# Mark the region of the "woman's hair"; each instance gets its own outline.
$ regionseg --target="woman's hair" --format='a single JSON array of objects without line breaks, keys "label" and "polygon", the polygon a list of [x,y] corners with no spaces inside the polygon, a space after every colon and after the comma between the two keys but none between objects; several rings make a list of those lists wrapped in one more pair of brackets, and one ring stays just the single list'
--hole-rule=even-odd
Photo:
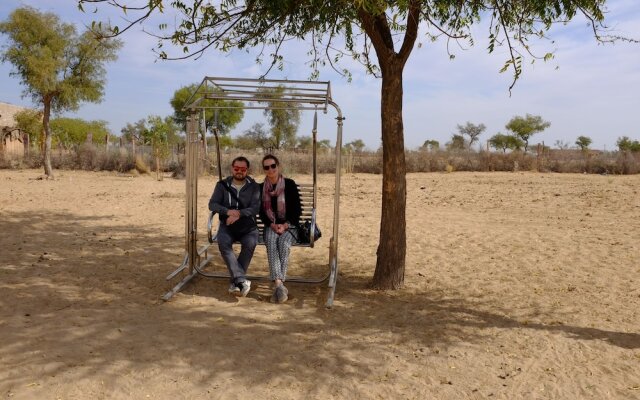
[{"label": "woman's hair", "polygon": [[262,164],[264,165],[264,161],[270,159],[274,160],[277,166],[278,165],[279,167],[280,163],[279,160],[276,156],[271,154],[268,154],[264,156],[262,160]]}]

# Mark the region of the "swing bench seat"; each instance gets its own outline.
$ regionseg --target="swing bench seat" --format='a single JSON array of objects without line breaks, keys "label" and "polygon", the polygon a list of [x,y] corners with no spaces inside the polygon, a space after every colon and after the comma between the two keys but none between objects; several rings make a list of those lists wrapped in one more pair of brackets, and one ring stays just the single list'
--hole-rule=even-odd
[{"label": "swing bench seat", "polygon": [[[314,188],[312,184],[297,184],[300,197],[302,213],[300,219],[300,225],[310,221],[312,233],[316,223],[316,210],[314,206]],[[217,243],[217,228],[213,212],[209,212],[207,227],[208,242],[211,244]],[[260,219],[258,215],[255,216],[259,233],[258,241],[258,245],[265,245],[264,238],[264,224]],[[301,242],[297,240],[292,243],[292,246],[301,247],[314,247],[314,242],[312,237],[311,239],[311,243]]]}]

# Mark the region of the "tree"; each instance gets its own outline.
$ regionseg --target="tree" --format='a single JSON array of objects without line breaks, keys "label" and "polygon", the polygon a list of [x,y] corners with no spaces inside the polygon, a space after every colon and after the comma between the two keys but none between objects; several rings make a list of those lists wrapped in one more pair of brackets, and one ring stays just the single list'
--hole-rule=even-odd
[{"label": "tree", "polygon": [[39,145],[44,145],[44,141],[42,137],[42,112],[36,110],[27,109],[20,111],[13,116],[16,123],[16,127],[27,134],[29,138],[29,143],[39,143]]},{"label": "tree", "polygon": [[246,150],[255,150],[257,147],[266,151],[273,147],[272,141],[265,129],[263,124],[257,123],[250,128],[244,131],[243,135],[237,137],[234,142],[235,147]]},{"label": "tree", "polygon": [[350,142],[343,146],[346,150],[350,152],[361,153],[363,152],[366,146],[364,142],[360,139],[353,140],[355,141]]},{"label": "tree", "polygon": [[564,141],[565,140],[556,140],[554,144],[558,149],[562,150],[566,150],[568,149],[570,145],[569,143]]},{"label": "tree", "polygon": [[54,175],[51,165],[51,138],[50,123],[51,113],[67,110],[76,110],[81,102],[99,102],[103,96],[105,80],[104,63],[115,60],[117,51],[122,43],[114,38],[98,41],[90,31],[78,35],[74,26],[61,22],[54,13],[42,13],[30,7],[22,7],[14,10],[6,21],[0,23],[0,32],[8,36],[9,44],[2,54],[2,61],[11,63],[15,69],[10,75],[19,77],[24,88],[23,96],[31,96],[33,102],[43,106],[44,158],[44,171],[47,177],[53,179]]},{"label": "tree", "polygon": [[435,140],[426,140],[422,146],[420,148],[428,151],[435,151],[439,150],[440,145],[439,141]]},{"label": "tree", "polygon": [[136,144],[144,142],[144,138],[147,136],[146,129],[147,131],[146,123],[145,119],[141,119],[135,123],[127,123],[126,126],[121,129],[122,137],[127,141],[131,143],[132,147],[132,152],[135,156],[136,150]]},{"label": "tree", "polygon": [[[216,122],[216,112],[217,114],[217,127],[221,135],[228,135],[233,128],[240,122],[244,116],[244,111],[242,108],[242,103],[238,101],[230,101],[206,99],[201,102],[202,106],[212,107],[217,106],[222,108],[216,109],[207,109],[205,112],[205,118],[208,129],[212,131]],[[183,109],[187,102],[198,89],[198,83],[182,87],[175,91],[170,103],[174,111],[174,120],[181,127],[183,131],[186,131],[186,121],[188,113]]]},{"label": "tree", "polygon": [[541,132],[550,126],[550,122],[543,121],[541,117],[528,114],[524,117],[516,116],[511,119],[505,127],[520,139],[524,144],[524,152],[527,153],[529,142],[530,137],[536,133]]},{"label": "tree", "polygon": [[584,136],[579,136],[576,140],[575,142],[576,146],[580,148],[583,152],[587,151],[592,142],[592,139],[588,137]]},{"label": "tree", "polygon": [[507,135],[506,139],[508,148],[514,151],[518,151],[522,150],[525,145],[524,141],[522,140],[518,137],[514,135]]},{"label": "tree", "polygon": [[296,135],[300,120],[300,111],[295,104],[276,100],[281,98],[285,90],[285,86],[280,86],[274,89],[265,89],[260,91],[260,97],[270,100],[265,100],[269,108],[264,110],[264,115],[266,116],[271,127],[272,141],[275,149],[279,149],[287,147],[295,147],[296,143]]},{"label": "tree", "polygon": [[637,140],[632,141],[629,137],[625,136],[618,138],[617,142],[616,143],[618,147],[619,151],[623,152],[626,151],[636,152],[640,152],[640,142]]},{"label": "tree", "polygon": [[490,146],[497,150],[501,149],[505,154],[507,149],[510,149],[508,135],[505,135],[501,133],[497,133],[489,139],[489,142]]},{"label": "tree", "polygon": [[324,140],[320,140],[317,142],[317,146],[318,150],[331,151],[332,147],[331,143],[329,139],[322,139]]},{"label": "tree", "polygon": [[465,139],[463,135],[457,134],[453,134],[451,139],[446,145],[447,149],[450,150],[463,150],[468,147]]},{"label": "tree", "polygon": [[[450,40],[461,40],[473,45],[471,34],[474,25],[484,19],[488,21],[489,52],[502,45],[506,46],[507,60],[501,71],[511,69],[514,75],[510,90],[522,73],[522,63],[526,54],[531,54],[531,37],[544,38],[554,22],[567,22],[578,14],[585,16],[597,38],[601,40],[604,0],[539,0],[517,1],[477,0],[401,0],[363,0],[346,2],[337,0],[258,0],[250,1],[223,0],[195,8],[191,2],[176,1],[169,3],[181,16],[175,28],[154,33],[160,38],[158,53],[163,59],[182,59],[199,55],[211,48],[227,51],[252,47],[262,48],[258,56],[260,62],[266,45],[273,49],[269,69],[283,66],[282,45],[291,38],[312,41],[309,52],[313,78],[317,78],[320,67],[326,63],[337,69],[337,63],[343,55],[350,55],[370,73],[381,78],[382,196],[382,209],[376,267],[373,278],[373,287],[383,289],[399,288],[403,285],[406,254],[406,170],[402,106],[403,102],[403,71],[417,40],[419,28],[427,29],[426,38],[430,40],[442,36]],[[147,4],[139,9],[140,14],[123,29],[117,29],[117,34],[125,31],[134,24],[142,23],[153,14],[166,11],[163,1],[149,0]],[[132,10],[109,0],[79,0],[79,5],[104,3],[121,7],[130,15]],[[168,42],[176,44],[186,53],[171,57],[162,45]],[[345,43],[345,48],[335,50],[338,41]],[[538,58],[551,59],[551,53]]]},{"label": "tree", "polygon": [[109,134],[106,121],[87,121],[75,118],[57,118],[51,120],[50,127],[53,140],[68,149],[75,145],[80,145],[86,141],[90,133],[93,141],[104,143],[106,138]]},{"label": "tree", "polygon": [[313,139],[311,136],[301,136],[297,138],[296,150],[297,149],[307,152],[308,151],[312,151]]},{"label": "tree", "polygon": [[156,176],[157,180],[162,180],[161,167],[161,163],[166,159],[169,154],[169,143],[177,141],[178,137],[177,133],[179,129],[173,118],[169,117],[163,118],[159,116],[149,116],[147,120],[149,124],[149,128],[144,130],[144,143],[151,145],[156,164]]},{"label": "tree", "polygon": [[486,126],[482,123],[478,125],[472,124],[471,122],[467,122],[464,126],[461,125],[457,125],[457,128],[460,135],[469,136],[468,147],[470,151],[474,142],[478,141],[479,135],[483,133],[486,128]]}]

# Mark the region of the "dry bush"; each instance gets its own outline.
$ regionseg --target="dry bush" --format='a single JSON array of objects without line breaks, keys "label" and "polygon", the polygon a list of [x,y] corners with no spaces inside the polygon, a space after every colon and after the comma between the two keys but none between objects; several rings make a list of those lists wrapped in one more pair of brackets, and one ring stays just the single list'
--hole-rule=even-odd
[{"label": "dry bush", "polygon": [[134,167],[135,165],[135,170],[141,173],[145,174],[150,172],[150,169],[147,163],[142,155],[136,155],[135,160]]},{"label": "dry bush", "polygon": [[[529,171],[575,173],[620,174],[640,174],[640,153],[624,152],[594,152],[585,153],[575,150],[548,150],[541,154],[516,152],[506,153],[482,151],[419,151],[405,152],[406,168],[407,172],[482,171]],[[116,147],[107,148],[90,144],[84,144],[72,150],[52,150],[52,166],[56,169],[106,170],[111,171],[128,172],[134,169],[141,173],[150,173],[150,166],[154,164],[150,153],[141,151],[134,156],[129,149]],[[348,172],[382,174],[382,154],[378,152],[343,153],[342,162],[342,170]],[[309,152],[275,151],[274,154],[281,160],[286,174],[310,174],[312,170],[312,156]],[[222,176],[228,175],[231,161],[238,156],[245,156],[251,161],[253,176],[261,176],[263,172],[260,164],[265,152],[230,149],[221,153]],[[32,150],[27,156],[20,158],[10,158],[0,153],[0,168],[42,168],[42,154],[37,150]],[[334,173],[336,160],[334,151],[318,151],[316,162],[318,173]],[[217,158],[214,150],[206,154],[199,155],[200,174],[218,175]],[[185,163],[183,154],[174,155],[163,167],[165,172],[171,172],[174,178],[185,178]]]}]

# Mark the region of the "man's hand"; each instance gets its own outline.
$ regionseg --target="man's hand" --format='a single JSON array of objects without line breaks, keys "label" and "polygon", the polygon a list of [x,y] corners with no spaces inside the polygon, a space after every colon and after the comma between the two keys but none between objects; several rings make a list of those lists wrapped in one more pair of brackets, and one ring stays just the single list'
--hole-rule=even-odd
[{"label": "man's hand", "polygon": [[236,222],[240,217],[240,211],[238,210],[229,210],[228,212],[227,210],[227,215],[226,224],[229,225],[230,225]]}]

